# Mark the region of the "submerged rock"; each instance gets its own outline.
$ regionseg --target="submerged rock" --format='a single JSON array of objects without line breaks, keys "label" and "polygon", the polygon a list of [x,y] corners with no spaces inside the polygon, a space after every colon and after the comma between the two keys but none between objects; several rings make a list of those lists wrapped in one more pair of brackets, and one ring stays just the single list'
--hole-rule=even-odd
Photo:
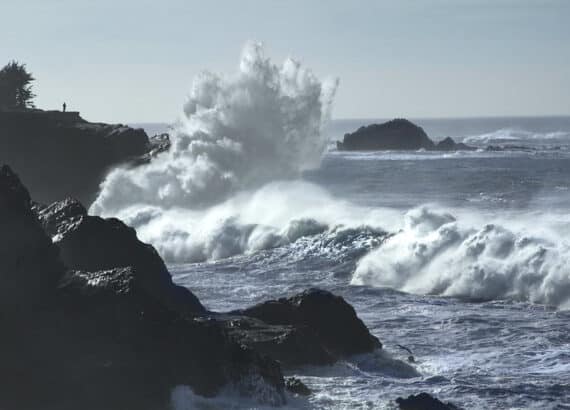
[{"label": "submerged rock", "polygon": [[459,408],[451,403],[444,403],[428,394],[429,393],[422,393],[415,395],[411,395],[406,398],[397,398],[396,402],[401,410],[460,410]]},{"label": "submerged rock", "polygon": [[295,394],[297,394],[303,396],[308,396],[312,394],[312,391],[299,379],[295,377],[288,377],[285,381],[285,385],[286,389]]},{"label": "submerged rock", "polygon": [[142,129],[134,129],[120,124],[114,125],[87,122],[76,112],[66,112],[34,110],[14,111],[0,111],[0,162],[5,163],[18,171],[22,180],[34,194],[34,199],[44,203],[49,203],[70,195],[79,199],[82,203],[89,205],[95,198],[102,180],[111,167],[124,163],[147,153],[149,149],[149,138]]}]

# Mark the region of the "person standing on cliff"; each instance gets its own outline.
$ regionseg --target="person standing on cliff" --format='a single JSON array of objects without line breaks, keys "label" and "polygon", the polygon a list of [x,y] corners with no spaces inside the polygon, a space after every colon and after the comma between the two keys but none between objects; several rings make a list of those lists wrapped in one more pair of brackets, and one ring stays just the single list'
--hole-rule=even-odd
[{"label": "person standing on cliff", "polygon": [[63,108],[63,112],[66,112],[66,108],[67,106],[65,102],[64,101],[62,108]]}]

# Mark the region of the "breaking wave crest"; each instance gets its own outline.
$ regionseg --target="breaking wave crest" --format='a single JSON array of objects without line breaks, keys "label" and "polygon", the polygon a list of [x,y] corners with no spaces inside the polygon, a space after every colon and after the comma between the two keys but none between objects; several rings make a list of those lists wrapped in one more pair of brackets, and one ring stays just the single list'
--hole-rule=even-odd
[{"label": "breaking wave crest", "polygon": [[352,284],[394,288],[411,293],[443,295],[478,300],[510,299],[552,305],[563,308],[570,308],[570,246],[561,236],[553,233],[537,236],[526,233],[524,229],[510,229],[499,223],[465,224],[450,214],[422,207],[406,213],[403,229],[385,241],[383,245],[368,254],[360,260],[352,279]]},{"label": "breaking wave crest", "polygon": [[[305,242],[304,251],[346,253],[354,247],[367,250],[385,233],[365,225],[375,221],[384,221],[386,214],[398,214],[397,211],[360,207],[334,198],[323,189],[311,183],[298,181],[282,181],[268,184],[254,191],[244,191],[221,203],[204,210],[193,210],[182,208],[163,209],[155,206],[132,206],[118,211],[117,216],[136,229],[141,239],[154,245],[166,261],[180,263],[214,260],[293,244],[303,238],[323,235],[319,242],[312,245]],[[366,245],[361,244],[368,241],[373,241]]]}]

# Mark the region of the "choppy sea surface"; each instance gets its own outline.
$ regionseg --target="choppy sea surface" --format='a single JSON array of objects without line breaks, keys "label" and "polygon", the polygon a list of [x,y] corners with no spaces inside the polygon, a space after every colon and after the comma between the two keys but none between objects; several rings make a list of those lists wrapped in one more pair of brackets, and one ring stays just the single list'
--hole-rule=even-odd
[{"label": "choppy sea surface", "polygon": [[[331,145],[319,168],[304,173],[302,180],[271,183],[260,197],[266,208],[251,199],[241,217],[243,223],[222,224],[213,235],[207,256],[182,260],[170,248],[150,239],[168,261],[175,281],[190,288],[208,308],[220,311],[244,307],[268,299],[290,295],[310,287],[325,288],[344,297],[382,343],[388,356],[405,361],[409,353],[397,345],[408,347],[416,358],[415,373],[380,354],[353,357],[329,367],[307,367],[292,371],[316,393],[307,399],[291,398],[288,407],[313,409],[371,409],[392,408],[394,398],[425,391],[467,409],[570,409],[570,117],[512,118],[414,120],[436,141],[447,136],[479,147],[477,151],[451,153],[431,152],[337,152],[333,145],[344,133],[378,120],[336,120],[327,129]],[[191,395],[175,400],[177,408],[258,408],[257,403],[224,397],[207,400]],[[263,225],[257,216],[256,235],[243,236],[249,213],[267,213]],[[162,132],[162,124],[143,124],[149,133]],[[487,150],[488,145],[499,146],[501,150]]]}]

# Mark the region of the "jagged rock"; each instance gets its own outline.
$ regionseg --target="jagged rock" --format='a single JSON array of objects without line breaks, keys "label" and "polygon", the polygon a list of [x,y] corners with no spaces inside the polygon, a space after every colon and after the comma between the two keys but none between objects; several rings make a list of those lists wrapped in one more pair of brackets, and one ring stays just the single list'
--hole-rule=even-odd
[{"label": "jagged rock", "polygon": [[[130,262],[125,265],[97,271],[66,270],[54,246],[31,208],[30,196],[15,174],[6,166],[0,169],[0,226],[6,228],[0,241],[0,326],[3,332],[0,341],[0,408],[53,409],[168,409],[171,390],[178,385],[189,385],[196,394],[212,396],[229,383],[246,396],[260,395],[270,405],[284,404],[284,380],[278,363],[236,343],[226,332],[221,322],[210,317],[198,317],[181,314],[155,295],[149,275],[157,275],[156,283],[165,282],[164,272],[147,270],[160,267],[151,250],[136,240],[136,236],[116,221],[91,220],[77,203],[71,200],[46,208],[37,206],[46,227],[70,242],[67,252],[81,248],[82,234],[94,233],[98,242],[105,238],[116,246],[121,245],[108,235],[114,228],[128,255],[124,257],[99,242],[105,252],[112,253],[104,263]],[[87,246],[86,260],[79,259],[78,263],[95,264],[96,251]],[[149,266],[138,263],[130,264],[135,256],[143,259]],[[84,225],[93,223],[99,230]]]},{"label": "jagged rock", "polygon": [[411,395],[405,399],[400,397],[395,400],[401,410],[460,410],[458,407],[451,403],[444,403],[437,399],[426,393],[421,393],[417,395]]},{"label": "jagged rock", "polygon": [[57,249],[43,231],[30,208],[30,195],[17,176],[9,167],[3,165],[0,169],[0,226],[2,230],[0,237],[0,306],[3,311],[12,310],[29,309],[44,302],[52,296],[44,290],[53,288],[64,268],[57,256]]},{"label": "jagged rock", "polygon": [[58,246],[62,260],[67,268],[76,270],[95,271],[130,266],[135,268],[137,275],[136,279],[152,295],[165,305],[181,313],[202,313],[205,309],[195,296],[186,288],[173,284],[172,279],[163,261],[153,247],[138,240],[136,231],[115,218],[106,219],[88,215],[84,207],[76,200],[69,198],[45,207],[36,207],[39,219],[47,233],[53,237],[54,243]]},{"label": "jagged rock", "polygon": [[435,145],[422,128],[405,119],[395,119],[382,124],[374,124],[362,127],[352,133],[345,134],[343,141],[337,143],[338,150],[413,150],[424,149],[429,150],[434,149]]},{"label": "jagged rock", "polygon": [[312,391],[299,379],[295,377],[289,377],[285,379],[285,385],[286,389],[295,394],[303,396],[308,396],[312,394]]},{"label": "jagged rock", "polygon": [[149,163],[156,156],[161,153],[169,150],[171,145],[170,137],[168,133],[163,133],[152,136],[149,140],[149,147],[148,152],[137,159],[133,163],[136,165],[140,165]]},{"label": "jagged rock", "polygon": [[100,184],[105,175],[112,167],[145,154],[149,148],[149,138],[142,129],[135,129],[122,125],[114,125],[90,123],[81,118],[78,113],[34,110],[16,111],[0,111],[0,163],[6,163],[18,171],[22,180],[34,194],[34,199],[44,203],[49,203],[71,195],[88,206],[95,199]]},{"label": "jagged rock", "polygon": [[354,308],[341,297],[324,290],[310,289],[293,297],[264,302],[247,309],[235,311],[230,313],[255,318],[272,327],[263,326],[250,321],[234,326],[233,330],[244,344],[253,346],[288,365],[305,364],[331,364],[343,356],[370,352],[383,346],[379,340],[369,332],[365,325],[357,316]]}]

